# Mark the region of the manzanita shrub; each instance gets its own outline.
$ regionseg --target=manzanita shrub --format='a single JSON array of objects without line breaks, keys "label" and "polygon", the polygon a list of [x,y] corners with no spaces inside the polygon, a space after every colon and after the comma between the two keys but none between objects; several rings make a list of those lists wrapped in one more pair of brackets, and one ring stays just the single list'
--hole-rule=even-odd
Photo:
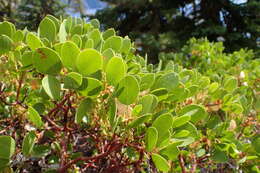
[{"label": "manzanita shrub", "polygon": [[[214,78],[214,69],[211,74],[202,72],[200,68],[203,64],[196,64],[194,69],[188,69],[184,68],[173,61],[164,61],[156,65],[148,64],[147,59],[135,54],[135,47],[128,37],[117,36],[115,30],[111,29],[101,32],[98,20],[92,20],[88,23],[78,18],[57,19],[49,14],[41,22],[37,32],[31,32],[27,30],[16,30],[15,26],[8,22],[0,23],[0,127],[0,171],[5,172],[156,172],[180,172],[184,173],[207,172],[260,172],[259,167],[260,146],[259,123],[260,102],[259,95],[259,61],[250,62],[241,75],[237,76],[230,72],[232,67],[221,65],[222,73],[216,69],[216,73],[219,78]],[[217,57],[216,62],[229,63],[221,57]],[[208,66],[210,70],[214,63]],[[241,74],[241,68],[236,70]],[[205,54],[203,48],[200,52]],[[251,79],[251,74],[256,74]]]}]

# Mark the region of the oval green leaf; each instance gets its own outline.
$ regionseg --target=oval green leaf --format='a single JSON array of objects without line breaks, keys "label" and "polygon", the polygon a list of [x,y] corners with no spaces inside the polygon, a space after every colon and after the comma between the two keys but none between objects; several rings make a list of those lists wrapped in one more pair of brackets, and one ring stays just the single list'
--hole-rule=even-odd
[{"label": "oval green leaf", "polygon": [[77,58],[76,63],[77,68],[81,74],[85,76],[88,75],[92,74],[96,72],[101,69],[102,69],[103,61],[103,59],[100,53],[94,49],[85,49],[84,51],[80,52]]},{"label": "oval green leaf", "polygon": [[119,93],[118,98],[120,102],[127,105],[131,104],[136,100],[139,93],[139,85],[135,77],[129,75],[124,78],[119,82],[119,86],[117,92]]},{"label": "oval green leaf", "polygon": [[146,132],[145,141],[147,151],[149,151],[149,152],[153,150],[155,147],[157,143],[158,137],[158,133],[155,127],[149,127]]},{"label": "oval green leaf", "polygon": [[114,57],[109,60],[109,61],[106,68],[106,78],[111,85],[116,86],[121,79],[126,75],[126,66],[122,58],[118,57]]},{"label": "oval green leaf", "polygon": [[170,166],[166,159],[161,156],[162,155],[157,154],[153,153],[155,154],[152,154],[152,159],[157,169],[163,172],[168,172],[170,170]]},{"label": "oval green leaf", "polygon": [[35,51],[33,60],[34,66],[37,70],[38,72],[46,74],[55,75],[59,73],[62,67],[59,55],[53,50],[49,48],[39,48]]},{"label": "oval green leaf", "polygon": [[65,42],[62,46],[61,51],[61,60],[63,64],[66,68],[71,69],[69,70],[75,69],[76,64],[75,66],[76,59],[78,56],[80,52],[80,50],[74,42],[69,41]]},{"label": "oval green leaf", "polygon": [[48,95],[51,98],[55,100],[59,100],[60,98],[61,87],[60,83],[54,76],[48,75],[49,76],[45,76],[42,81],[42,85],[45,91]]}]

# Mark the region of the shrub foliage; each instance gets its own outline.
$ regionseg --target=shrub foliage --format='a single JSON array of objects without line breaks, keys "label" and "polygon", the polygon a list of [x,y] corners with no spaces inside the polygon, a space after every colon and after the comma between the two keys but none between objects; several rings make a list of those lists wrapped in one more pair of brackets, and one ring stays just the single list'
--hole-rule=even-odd
[{"label": "shrub foliage", "polygon": [[[144,58],[135,53],[135,47],[129,38],[117,36],[115,30],[111,28],[101,33],[99,22],[95,19],[87,23],[80,19],[70,17],[66,19],[57,19],[49,14],[40,23],[37,33],[24,30],[17,30],[14,25],[8,22],[0,22],[0,78],[0,171],[35,172],[190,172],[259,172],[260,137],[259,133],[260,91],[260,61],[252,58],[252,52],[243,50],[228,55],[223,53],[221,45],[203,40],[191,40],[190,45],[185,47],[182,54],[174,54],[162,55],[159,65],[147,64],[147,57]],[[170,56],[174,61],[162,57]]]}]

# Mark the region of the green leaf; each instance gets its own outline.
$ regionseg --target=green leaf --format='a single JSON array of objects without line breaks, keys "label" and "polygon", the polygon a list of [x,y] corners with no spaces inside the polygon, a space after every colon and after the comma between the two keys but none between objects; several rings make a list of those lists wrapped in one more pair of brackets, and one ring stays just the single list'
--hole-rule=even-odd
[{"label": "green leaf", "polygon": [[105,50],[105,52],[104,50],[102,54],[104,59],[103,68],[104,69],[106,69],[107,64],[111,58],[115,56],[115,55],[114,51],[110,48],[108,49]]},{"label": "green leaf", "polygon": [[71,41],[73,41],[80,49],[82,45],[82,40],[80,35],[76,34],[72,36]]},{"label": "green leaf", "polygon": [[33,60],[34,66],[37,70],[38,72],[46,74],[55,75],[59,73],[62,67],[59,55],[53,50],[49,48],[45,47],[46,48],[39,48],[35,51]]},{"label": "green leaf", "polygon": [[24,33],[20,30],[18,30],[14,33],[13,37],[13,41],[15,42],[19,42],[23,41],[24,37]]},{"label": "green leaf", "polygon": [[[5,170],[10,163],[10,159],[2,159],[0,158],[0,171],[1,173],[3,172],[3,173],[5,173],[5,172],[3,172],[3,171],[5,171]],[[7,172],[7,173],[10,173],[10,172]],[[1,172],[2,171],[2,172]],[[11,173],[12,173],[12,172]]]},{"label": "green leaf", "polygon": [[181,138],[186,137],[191,133],[187,130],[181,130],[177,132],[173,135],[173,138]]},{"label": "green leaf", "polygon": [[76,24],[78,25],[73,26],[70,32],[72,37],[74,35],[76,34],[79,35],[82,35],[83,30],[83,26],[80,24]]},{"label": "green leaf", "polygon": [[144,115],[139,117],[134,120],[130,123],[129,123],[128,127],[131,128],[135,128],[144,123],[149,121],[151,118],[152,114],[146,114]]},{"label": "green leaf", "polygon": [[45,76],[42,81],[42,85],[45,91],[48,95],[51,98],[55,100],[59,100],[60,98],[61,87],[60,83],[54,76],[48,75],[49,76]]},{"label": "green leaf", "polygon": [[88,38],[93,40],[94,42],[94,48],[95,48],[100,44],[102,37],[100,31],[97,29],[95,29],[89,33],[89,37]]},{"label": "green leaf", "polygon": [[114,57],[109,60],[109,61],[106,68],[106,77],[110,85],[116,86],[121,79],[126,75],[126,66],[122,58],[118,57]]},{"label": "green leaf", "polygon": [[61,51],[61,60],[62,62],[65,67],[71,70],[71,69],[75,69],[76,65],[77,58],[80,52],[80,50],[74,42],[69,41],[65,42],[62,46]]},{"label": "green leaf", "polygon": [[174,139],[174,138],[172,139],[176,142],[181,142],[181,144],[177,146],[182,147],[183,147],[187,146],[191,144],[195,141],[195,138],[191,137],[185,137],[187,138]]},{"label": "green leaf", "polygon": [[67,37],[66,26],[66,20],[64,20],[61,24],[59,30],[58,37],[59,35],[59,40],[62,44],[63,43],[65,42]]},{"label": "green leaf", "polygon": [[150,93],[154,95],[158,98],[158,100],[159,102],[166,99],[168,96],[168,91],[164,88],[160,88],[155,90],[154,90]]},{"label": "green leaf", "polygon": [[4,35],[0,35],[0,46],[1,44],[0,49],[0,55],[7,53],[10,51],[11,51],[12,47],[12,41],[8,36]]},{"label": "green leaf", "polygon": [[113,36],[111,37],[110,37],[106,40],[105,41],[103,46],[103,50],[105,50],[109,48],[111,48],[116,52],[120,52],[120,51],[122,44],[122,38],[118,36]]},{"label": "green leaf", "polygon": [[182,108],[178,113],[178,115],[184,115],[189,113],[191,117],[191,122],[194,123],[195,123],[201,120],[205,120],[207,117],[207,113],[205,109],[201,106],[199,105],[195,105],[195,104],[193,105],[188,105]]},{"label": "green leaf", "polygon": [[227,79],[225,83],[224,82],[224,87],[227,91],[231,92],[235,89],[237,88],[238,84],[238,83],[237,79],[236,79],[232,77],[228,79]]},{"label": "green leaf", "polygon": [[208,90],[209,90],[209,93],[215,93],[213,92],[217,91],[218,87],[219,89],[219,84],[216,82],[212,82],[214,83],[211,83]]},{"label": "green leaf", "polygon": [[[12,137],[8,136],[0,136],[0,159],[7,159],[9,160],[11,158],[15,151],[15,141]],[[2,166],[1,164],[0,167]]]},{"label": "green leaf", "polygon": [[168,172],[170,170],[170,166],[168,162],[166,161],[167,160],[160,155],[158,154],[153,153],[155,154],[152,154],[152,159],[157,169],[163,172]]},{"label": "green leaf", "polygon": [[131,40],[127,37],[128,38],[124,38],[122,44],[120,52],[123,53],[128,54],[130,50],[131,46]]},{"label": "green leaf", "polygon": [[78,74],[80,73],[73,72],[71,72],[67,74],[64,79],[64,88],[71,89],[76,89],[80,87],[82,83],[82,75]]},{"label": "green leaf", "polygon": [[84,116],[88,116],[86,115],[91,111],[93,106],[93,101],[89,98],[85,98],[87,99],[82,100],[78,108],[77,109],[75,119],[75,123],[79,123],[78,124],[82,122]]},{"label": "green leaf", "polygon": [[228,161],[228,158],[225,152],[220,150],[221,149],[215,149],[212,154],[212,157],[211,157],[213,161],[217,162],[218,163],[224,163]]},{"label": "green leaf", "polygon": [[12,38],[14,30],[13,31],[12,24],[9,22],[5,21],[1,23],[0,24],[0,35],[4,35],[10,37],[8,38]]},{"label": "green leaf", "polygon": [[180,151],[179,150],[177,146],[181,143],[180,142],[177,142],[173,143],[167,146],[161,150],[160,149],[160,154],[163,155],[168,156],[166,157],[170,158],[168,159],[173,161],[177,159]]},{"label": "green leaf", "polygon": [[158,103],[158,100],[156,96],[150,94],[148,95],[143,96],[139,101],[139,102],[137,103],[142,105],[142,112],[140,114],[142,115],[148,113],[152,113],[156,107]]},{"label": "green leaf", "polygon": [[101,54],[97,51],[94,49],[85,49],[84,51],[80,52],[77,58],[76,63],[77,68],[81,74],[85,76],[88,75],[92,74],[96,72],[101,69],[102,69],[103,64],[103,60]]},{"label": "green leaf", "polygon": [[31,51],[27,51],[26,53],[25,51],[21,58],[21,62],[24,67],[32,66],[33,62],[33,52]]},{"label": "green leaf", "polygon": [[117,122],[116,113],[117,115],[117,106],[115,101],[114,99],[110,102],[108,114],[108,119],[110,123],[110,126],[113,128],[111,129],[115,129]]},{"label": "green leaf", "polygon": [[260,136],[253,138],[252,143],[253,148],[254,148],[257,153],[260,153]]},{"label": "green leaf", "polygon": [[47,17],[46,17],[40,22],[39,27],[39,31],[40,37],[45,38],[46,38],[51,42],[53,42],[55,40],[56,36],[56,28],[55,24],[52,20]]},{"label": "green leaf", "polygon": [[31,49],[32,50],[37,50],[35,49],[39,48],[43,46],[43,44],[39,38],[35,35],[31,33],[28,33],[26,37],[26,42]]},{"label": "green leaf", "polygon": [[142,105],[140,104],[136,105],[135,105],[132,111],[132,115],[135,116],[139,115],[141,113],[142,109]]},{"label": "green leaf", "polygon": [[35,145],[36,136],[35,132],[31,131],[32,132],[28,132],[23,141],[22,146],[22,152],[24,156],[28,157],[31,153],[33,151],[34,143]]},{"label": "green leaf", "polygon": [[173,128],[176,128],[181,126],[189,122],[191,118],[191,116],[189,115],[185,115],[178,117],[174,118],[173,123]]},{"label": "green leaf", "polygon": [[38,128],[41,128],[43,126],[43,122],[39,114],[33,107],[29,107],[28,110],[27,118],[28,116],[28,118],[33,124],[35,126]]},{"label": "green leaf", "polygon": [[154,83],[155,79],[155,74],[153,73],[149,73],[145,74],[141,77],[140,88],[141,91],[149,89]]},{"label": "green leaf", "polygon": [[168,73],[160,77],[155,82],[152,88],[153,90],[156,89],[160,88],[164,88],[168,90],[168,92],[170,92],[176,88],[178,86],[179,82],[179,78],[177,73],[173,72],[169,73]]},{"label": "green leaf", "polygon": [[54,25],[55,23],[56,32],[58,32],[58,30],[60,27],[60,22],[57,18],[53,16],[48,14],[47,16],[46,14],[46,18],[51,19],[49,20],[53,21]]},{"label": "green leaf", "polygon": [[107,30],[103,32],[102,36],[104,40],[105,40],[110,37],[113,36],[115,36],[115,30],[112,28],[111,28],[107,29]]},{"label": "green leaf", "polygon": [[99,29],[100,27],[100,22],[96,19],[92,19],[90,22],[93,27]]},{"label": "green leaf", "polygon": [[88,77],[90,78],[83,78],[81,86],[78,88],[79,92],[84,96],[95,97],[103,90],[103,83],[96,79],[92,78]]},{"label": "green leaf", "polygon": [[86,43],[85,44],[85,48],[94,48],[94,41],[92,39],[88,39]]},{"label": "green leaf", "polygon": [[187,131],[189,132],[189,136],[193,137],[194,138],[198,138],[199,136],[198,130],[197,130],[196,126],[195,126],[191,123],[189,122],[179,127],[174,129],[174,132],[177,134],[183,131]]},{"label": "green leaf", "polygon": [[168,140],[169,135],[170,137],[169,131],[172,127],[173,122],[173,118],[171,114],[167,113],[165,114],[163,114],[156,118],[152,125],[152,126],[156,128],[158,132],[158,139],[157,144],[158,146],[163,142],[166,140]]},{"label": "green leaf", "polygon": [[155,147],[157,143],[158,135],[158,133],[155,127],[149,127],[146,132],[145,140],[146,148],[148,152],[152,151]]},{"label": "green leaf", "polygon": [[135,77],[129,75],[129,76],[124,77],[119,83],[119,86],[117,92],[121,92],[120,93],[118,96],[119,101],[124,104],[129,105],[131,104],[136,100],[139,93],[139,86],[137,81]]}]

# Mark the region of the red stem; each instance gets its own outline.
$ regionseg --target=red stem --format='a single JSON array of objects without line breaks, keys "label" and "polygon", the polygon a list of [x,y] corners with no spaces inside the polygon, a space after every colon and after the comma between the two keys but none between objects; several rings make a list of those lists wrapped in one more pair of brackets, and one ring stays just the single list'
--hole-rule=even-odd
[{"label": "red stem", "polygon": [[182,173],[186,173],[185,165],[184,160],[182,155],[181,154],[177,157],[179,158],[179,163],[182,170]]},{"label": "red stem", "polygon": [[118,151],[121,149],[122,145],[123,144],[119,144],[115,142],[112,142],[111,145],[112,146],[109,150],[105,152],[92,157],[80,157],[73,160],[68,163],[59,169],[58,173],[63,173],[67,172],[67,169],[71,167],[74,163],[75,164],[80,161],[84,161],[86,162],[92,160],[98,160],[107,156],[113,152]]}]

